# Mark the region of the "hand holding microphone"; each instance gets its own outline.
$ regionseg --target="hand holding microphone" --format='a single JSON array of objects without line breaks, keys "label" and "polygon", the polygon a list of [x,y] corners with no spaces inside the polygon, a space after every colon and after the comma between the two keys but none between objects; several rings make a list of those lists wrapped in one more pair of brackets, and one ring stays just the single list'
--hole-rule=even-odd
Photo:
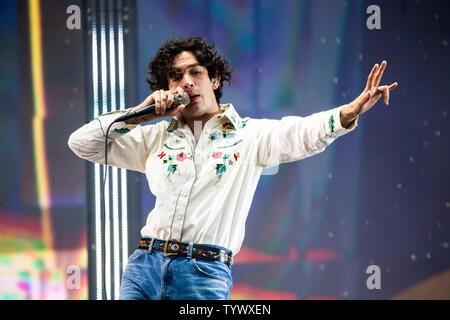
[{"label": "hand holding microphone", "polygon": [[151,121],[158,118],[170,117],[175,115],[182,111],[186,105],[190,103],[189,95],[183,91],[179,86],[173,91],[169,91],[159,90],[154,92],[149,96],[139,105],[131,109],[124,115],[115,120],[115,122],[123,121],[128,124],[138,124]]}]

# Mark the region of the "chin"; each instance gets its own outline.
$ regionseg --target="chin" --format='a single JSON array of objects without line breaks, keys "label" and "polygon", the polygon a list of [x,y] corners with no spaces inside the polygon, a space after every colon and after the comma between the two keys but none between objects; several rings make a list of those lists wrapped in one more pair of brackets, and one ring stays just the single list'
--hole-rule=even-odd
[{"label": "chin", "polygon": [[197,113],[201,112],[202,108],[203,110],[202,106],[196,103],[189,105],[183,110],[190,114]]},{"label": "chin", "polygon": [[183,117],[192,119],[198,116],[200,112],[195,107],[189,106],[190,107],[185,107],[185,109],[180,113],[184,116]]}]

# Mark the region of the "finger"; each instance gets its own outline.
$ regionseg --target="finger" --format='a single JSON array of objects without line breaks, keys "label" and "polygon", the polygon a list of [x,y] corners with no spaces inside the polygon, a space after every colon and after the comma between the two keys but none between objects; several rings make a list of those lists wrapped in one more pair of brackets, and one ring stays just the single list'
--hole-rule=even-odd
[{"label": "finger", "polygon": [[398,83],[396,82],[392,84],[388,87],[390,91],[391,90],[392,90],[398,86]]},{"label": "finger", "polygon": [[381,64],[379,70],[377,72],[375,77],[374,78],[373,86],[377,88],[380,82],[380,81],[385,69],[386,69],[387,62],[385,59]]},{"label": "finger", "polygon": [[384,104],[387,106],[389,102],[389,90],[388,86],[379,86],[377,90],[377,94],[385,96],[384,97]]},{"label": "finger", "polygon": [[139,106],[145,107],[150,105],[154,103],[154,98],[153,94],[152,94],[148,96]]},{"label": "finger", "polygon": [[366,85],[366,88],[370,90],[372,84],[372,80],[374,76],[376,71],[378,68],[378,64],[375,64],[372,69],[368,77]]},{"label": "finger", "polygon": [[384,92],[384,102],[387,107],[389,104],[389,100],[390,92],[389,94],[389,89],[386,85]]},{"label": "finger", "polygon": [[174,101],[174,94],[172,92],[168,91],[166,92],[167,98],[167,108],[171,108]]},{"label": "finger", "polygon": [[161,103],[160,101],[161,105],[160,107],[161,109],[161,114],[164,114],[166,110],[167,106],[167,96],[165,91],[161,89],[160,91]]},{"label": "finger", "polygon": [[181,87],[177,87],[175,90],[175,92],[178,96],[182,96],[184,92],[182,88]]},{"label": "finger", "polygon": [[160,91],[156,91],[154,94],[155,113],[158,114],[162,113],[161,112],[161,104]]}]

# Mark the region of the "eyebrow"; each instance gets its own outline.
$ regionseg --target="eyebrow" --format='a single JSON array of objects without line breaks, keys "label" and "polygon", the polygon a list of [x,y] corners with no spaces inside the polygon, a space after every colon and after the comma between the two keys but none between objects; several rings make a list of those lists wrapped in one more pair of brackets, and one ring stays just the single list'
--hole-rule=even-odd
[{"label": "eyebrow", "polygon": [[200,63],[193,63],[195,64],[191,64],[183,68],[174,67],[170,68],[173,70],[171,71],[178,72],[179,72],[185,69],[191,68],[197,66],[201,66]]}]

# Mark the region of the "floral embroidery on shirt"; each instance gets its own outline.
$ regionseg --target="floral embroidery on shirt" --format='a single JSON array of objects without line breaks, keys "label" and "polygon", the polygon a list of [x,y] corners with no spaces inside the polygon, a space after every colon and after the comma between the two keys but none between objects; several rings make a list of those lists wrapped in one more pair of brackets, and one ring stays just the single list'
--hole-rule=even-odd
[{"label": "floral embroidery on shirt", "polygon": [[[226,154],[222,154],[222,152],[214,152],[212,156],[215,160],[216,159],[222,158],[224,160],[223,163],[218,163],[215,168],[218,179],[217,179],[216,183],[220,180],[221,180],[223,174],[226,170],[227,163],[229,165],[234,165],[238,160],[240,156],[240,152],[236,152],[232,155],[227,153]],[[234,162],[233,160],[234,157]]]},{"label": "floral embroidery on shirt", "polygon": [[218,139],[219,135],[220,134],[216,131],[212,133],[209,137],[211,141],[214,141]]},{"label": "floral embroidery on shirt", "polygon": [[229,130],[234,128],[232,123],[230,122],[224,122],[222,126],[222,130],[224,134],[225,133]]},{"label": "floral embroidery on shirt", "polygon": [[214,153],[213,153],[212,157],[216,159],[220,158],[221,156],[222,158],[222,153],[220,152],[216,152]]},{"label": "floral embroidery on shirt", "polygon": [[329,123],[330,132],[334,132],[334,123],[335,121],[333,115],[331,115],[331,116],[328,123]]},{"label": "floral embroidery on shirt", "polygon": [[241,124],[239,128],[241,128],[241,129],[245,127],[248,121],[248,119],[246,120],[242,120]]},{"label": "floral embroidery on shirt", "polygon": [[[222,130],[221,134],[220,131],[216,131],[212,132],[209,136],[210,141],[215,141],[219,139],[219,137],[223,137],[225,139],[231,139],[236,137],[235,128],[231,122],[227,121],[222,124]],[[245,127],[247,119],[241,123],[241,124],[239,128],[241,128]],[[236,122],[235,118],[232,120]]]},{"label": "floral embroidery on shirt", "polygon": [[[229,132],[231,131],[227,129],[228,130],[223,130],[222,135],[223,138],[228,139],[233,138],[237,135],[233,132]],[[212,141],[216,141],[221,136],[219,132],[217,131],[216,131],[211,134],[210,133],[209,139]]]},{"label": "floral embroidery on shirt", "polygon": [[173,175],[177,169],[178,165],[174,164],[169,164],[168,169],[168,179],[172,173]]},{"label": "floral embroidery on shirt", "polygon": [[230,122],[224,122],[222,126],[222,132],[223,138],[228,139],[235,137],[234,127],[232,123]]},{"label": "floral embroidery on shirt", "polygon": [[170,176],[173,175],[177,170],[179,174],[179,168],[178,164],[174,164],[173,161],[175,161],[182,162],[187,159],[192,159],[192,155],[191,154],[187,154],[183,152],[179,153],[175,155],[168,155],[163,151],[157,155],[163,162],[163,164],[168,164],[167,171],[168,172],[167,177],[170,182]]},{"label": "floral embroidery on shirt", "polygon": [[187,158],[185,154],[182,152],[181,153],[177,155],[177,161],[183,161]]},{"label": "floral embroidery on shirt", "polygon": [[163,151],[159,154],[158,153],[158,157],[161,159],[167,154]]},{"label": "floral embroidery on shirt", "polygon": [[235,137],[235,133],[225,133],[227,134],[223,134],[224,138],[229,139]]},{"label": "floral embroidery on shirt", "polygon": [[216,164],[216,173],[220,175],[221,176],[223,172],[227,171],[226,170],[226,168],[225,164]]},{"label": "floral embroidery on shirt", "polygon": [[121,128],[119,129],[115,129],[112,131],[119,133],[126,133],[130,131],[128,128]]}]

